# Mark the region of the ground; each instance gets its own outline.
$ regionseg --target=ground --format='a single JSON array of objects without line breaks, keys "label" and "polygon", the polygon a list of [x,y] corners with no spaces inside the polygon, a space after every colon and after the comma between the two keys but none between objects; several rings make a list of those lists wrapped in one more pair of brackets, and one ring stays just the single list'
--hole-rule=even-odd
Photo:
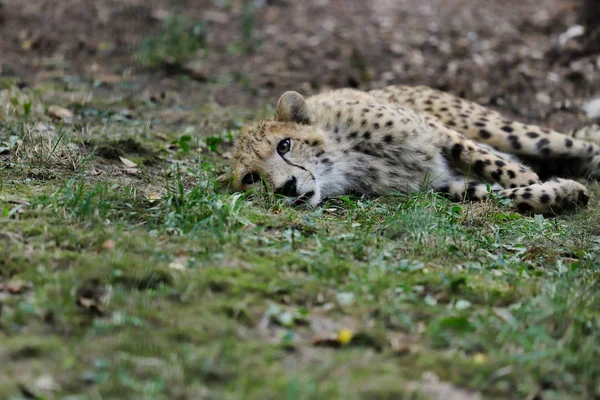
[{"label": "ground", "polygon": [[378,88],[390,83],[430,85],[481,103],[519,120],[568,131],[591,122],[577,108],[600,93],[599,56],[576,39],[559,44],[558,36],[574,24],[577,13],[572,1],[505,0],[349,1],[165,1],[0,0],[0,391],[0,398],[80,399],[87,398],[292,398],[574,399],[600,397],[599,184],[590,183],[590,207],[554,218],[524,216],[511,212],[501,200],[459,205],[428,193],[370,198],[341,197],[315,209],[289,207],[283,198],[220,193],[213,182],[226,169],[232,141],[246,121],[272,115],[274,103],[285,89],[310,94],[329,87]]}]

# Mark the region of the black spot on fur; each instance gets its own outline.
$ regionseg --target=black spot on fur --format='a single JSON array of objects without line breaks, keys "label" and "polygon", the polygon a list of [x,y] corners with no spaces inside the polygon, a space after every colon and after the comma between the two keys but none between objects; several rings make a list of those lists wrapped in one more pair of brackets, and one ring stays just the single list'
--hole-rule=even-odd
[{"label": "black spot on fur", "polygon": [[365,131],[363,134],[363,138],[367,140],[369,140],[371,137],[371,132],[369,131]]},{"label": "black spot on fur", "polygon": [[504,161],[500,160],[496,160],[495,162],[496,166],[501,167],[505,166],[506,165]]},{"label": "black spot on fur", "polygon": [[519,203],[517,207],[518,211],[522,213],[527,213],[533,211],[533,206],[530,205],[530,204],[523,202],[524,203]]},{"label": "black spot on fur", "polygon": [[326,152],[322,151],[316,154],[317,159],[318,158],[322,156],[322,155]]},{"label": "black spot on fur", "polygon": [[567,138],[566,140],[565,138],[565,145],[568,149],[569,148],[573,146],[573,141],[571,139]]},{"label": "black spot on fur", "polygon": [[509,126],[505,126],[501,128],[504,131],[510,133],[511,133],[515,130],[511,127]]},{"label": "black spot on fur", "polygon": [[511,145],[514,149],[518,149],[517,150],[522,148],[522,146],[517,135],[509,135],[508,138],[511,143]]},{"label": "black spot on fur", "polygon": [[479,136],[484,139],[488,139],[492,136],[491,133],[486,130],[480,130],[479,132]]},{"label": "black spot on fur", "polygon": [[376,130],[378,130],[380,128],[380,124],[378,123],[374,123],[373,125],[373,129]]},{"label": "black spot on fur", "polygon": [[507,173],[510,179],[512,179],[516,178],[516,173],[512,170],[508,170]]},{"label": "black spot on fur", "polygon": [[392,143],[393,139],[393,136],[390,134],[384,136],[384,142],[388,144]]},{"label": "black spot on fur", "polygon": [[529,199],[533,196],[532,195],[530,192],[526,192],[522,194],[522,197],[525,199]]},{"label": "black spot on fur", "polygon": [[481,174],[485,166],[484,162],[482,160],[478,160],[473,163],[473,169],[476,173]]},{"label": "black spot on fur", "polygon": [[534,139],[540,136],[538,135],[540,134],[533,132],[527,132],[526,135],[530,138]]},{"label": "black spot on fur", "polygon": [[356,131],[352,131],[354,132],[351,132],[348,136],[349,139],[353,139],[357,137],[358,136],[358,132]]},{"label": "black spot on fur", "polygon": [[450,189],[449,185],[444,185],[437,188],[437,191],[441,193],[448,193]]},{"label": "black spot on fur", "polygon": [[456,159],[459,159],[464,148],[462,144],[457,143],[452,147],[451,152],[452,157]]},{"label": "black spot on fur", "polygon": [[545,204],[549,203],[550,199],[550,196],[547,194],[542,194],[544,195],[540,196],[540,201],[544,204]]},{"label": "black spot on fur", "polygon": [[393,126],[393,121],[389,120],[391,121],[386,122],[385,126],[388,127],[388,128]]},{"label": "black spot on fur", "polygon": [[536,146],[539,150],[540,149],[548,145],[549,144],[549,140],[545,138],[544,138],[540,140],[539,140]]},{"label": "black spot on fur", "polygon": [[366,119],[362,119],[361,123],[361,127],[362,127],[366,126],[367,122],[367,121]]},{"label": "black spot on fur", "polygon": [[473,197],[475,197],[476,189],[475,187],[471,187],[466,190],[467,197],[468,199],[473,200],[477,200]]},{"label": "black spot on fur", "polygon": [[478,127],[484,127],[487,125],[483,122],[476,122],[474,125]]}]

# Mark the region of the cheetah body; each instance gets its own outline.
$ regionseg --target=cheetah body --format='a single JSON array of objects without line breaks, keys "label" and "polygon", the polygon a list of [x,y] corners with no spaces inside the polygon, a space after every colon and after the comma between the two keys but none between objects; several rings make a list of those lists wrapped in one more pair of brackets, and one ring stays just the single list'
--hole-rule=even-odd
[{"label": "cheetah body", "polygon": [[[541,183],[539,176],[544,174],[545,164],[551,164],[556,171],[553,175],[598,178],[600,174],[600,147],[593,143],[569,137],[553,131],[504,119],[499,113],[452,95],[424,87],[391,86],[382,90],[367,92],[350,89],[336,90],[306,98],[295,92],[284,92],[278,103],[274,120],[261,121],[246,127],[235,145],[231,173],[226,179],[236,191],[265,186],[277,192],[317,206],[327,197],[344,194],[382,195],[394,192],[409,193],[422,190],[433,190],[444,193],[454,200],[481,200],[489,194],[489,182],[498,194],[512,199],[519,210],[545,213],[588,202],[588,193],[584,186],[572,180],[559,178]],[[535,171],[519,160],[532,161]]]}]

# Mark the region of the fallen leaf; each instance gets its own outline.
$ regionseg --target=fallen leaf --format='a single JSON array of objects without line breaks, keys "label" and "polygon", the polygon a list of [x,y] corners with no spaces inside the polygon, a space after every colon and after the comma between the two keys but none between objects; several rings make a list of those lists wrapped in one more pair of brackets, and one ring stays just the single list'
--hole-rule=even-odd
[{"label": "fallen leaf", "polygon": [[167,137],[164,133],[158,132],[154,132],[153,135],[154,136],[160,139],[165,140],[169,140],[168,135]]},{"label": "fallen leaf", "polygon": [[477,364],[484,364],[487,360],[487,356],[483,353],[476,353],[473,357],[474,362]]},{"label": "fallen leaf", "polygon": [[48,107],[48,115],[52,118],[58,120],[64,121],[68,121],[72,119],[73,118],[73,114],[70,110],[63,107],[58,106],[54,105],[52,105]]},{"label": "fallen leaf", "polygon": [[350,292],[337,292],[336,296],[338,303],[342,306],[349,306],[353,304],[354,302],[354,294]]},{"label": "fallen leaf", "polygon": [[115,247],[115,241],[111,239],[108,239],[103,243],[102,248],[106,250],[113,250]]},{"label": "fallen leaf", "polygon": [[127,174],[132,175],[136,175],[140,173],[140,170],[136,168],[127,168],[123,171]]},{"label": "fallen leaf", "polygon": [[38,377],[34,382],[34,386],[39,390],[48,392],[51,391],[56,391],[59,387],[58,385],[52,376],[48,374]]},{"label": "fallen leaf", "polygon": [[124,157],[119,157],[120,160],[126,167],[131,168],[136,168],[138,165],[134,162]]},{"label": "fallen leaf", "polygon": [[17,294],[22,292],[24,287],[24,282],[21,280],[16,280],[7,283],[6,286],[7,291],[12,294]]},{"label": "fallen leaf", "polygon": [[150,192],[146,197],[148,200],[153,201],[159,200],[162,198],[160,193],[154,192]]},{"label": "fallen leaf", "polygon": [[515,319],[511,312],[507,309],[506,308],[494,307],[493,309],[493,313],[499,318],[506,322],[511,323],[511,324],[515,322]]},{"label": "fallen leaf", "polygon": [[176,257],[168,266],[169,268],[181,271],[186,269],[185,265],[188,261],[187,257],[183,256],[179,256],[181,257]]},{"label": "fallen leaf", "polygon": [[182,68],[183,72],[191,78],[202,82],[208,80],[208,73],[206,64],[201,60],[196,60],[185,63]]}]

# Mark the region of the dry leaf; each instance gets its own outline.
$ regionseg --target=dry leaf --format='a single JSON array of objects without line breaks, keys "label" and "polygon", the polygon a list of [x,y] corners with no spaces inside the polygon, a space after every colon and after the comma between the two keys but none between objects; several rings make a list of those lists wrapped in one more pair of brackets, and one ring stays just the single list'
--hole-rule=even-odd
[{"label": "dry leaf", "polygon": [[140,170],[136,168],[127,168],[124,170],[126,174],[132,175],[136,175],[140,173]]},{"label": "dry leaf", "polygon": [[138,165],[134,162],[128,159],[123,157],[119,157],[120,160],[126,167],[131,168],[136,168]]},{"label": "dry leaf", "polygon": [[22,292],[24,287],[24,282],[21,280],[16,280],[7,283],[6,286],[7,291],[12,294],[17,294]]},{"label": "dry leaf", "polygon": [[487,362],[487,358],[486,354],[482,353],[476,353],[473,357],[474,362],[477,364],[483,364]]},{"label": "dry leaf", "polygon": [[48,115],[52,118],[57,120],[68,121],[72,119],[73,118],[73,114],[70,110],[63,107],[58,106],[54,105],[52,105],[48,107]]},{"label": "dry leaf", "polygon": [[169,268],[176,270],[185,270],[185,265],[187,262],[187,257],[181,256],[182,257],[177,257],[169,264]]},{"label": "dry leaf", "polygon": [[154,136],[157,138],[161,139],[166,141],[169,140],[168,135],[167,137],[164,133],[158,132],[154,132],[153,135]]},{"label": "dry leaf", "polygon": [[150,192],[152,193],[148,193],[146,197],[148,200],[153,201],[159,200],[162,198],[160,193],[154,192]]},{"label": "dry leaf", "polygon": [[116,244],[114,240],[110,239],[108,239],[103,243],[102,248],[106,250],[112,250],[114,249]]}]

